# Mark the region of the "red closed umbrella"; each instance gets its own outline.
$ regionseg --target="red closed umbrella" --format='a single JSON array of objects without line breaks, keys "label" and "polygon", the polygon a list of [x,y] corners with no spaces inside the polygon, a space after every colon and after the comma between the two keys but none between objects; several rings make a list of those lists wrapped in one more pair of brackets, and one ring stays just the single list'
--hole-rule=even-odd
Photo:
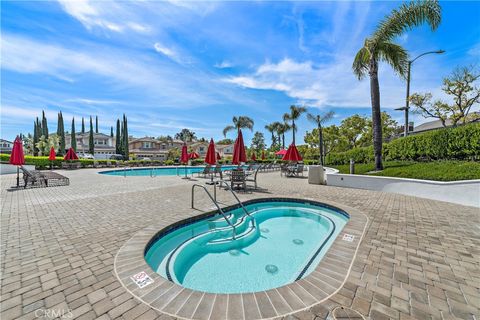
[{"label": "red closed umbrella", "polygon": [[185,177],[182,179],[188,179],[187,174],[186,164],[188,163],[189,158],[188,149],[187,151],[187,146],[185,143],[182,147],[181,157],[179,161],[185,165],[184,171],[185,169]]},{"label": "red closed umbrella", "polygon": [[212,138],[211,140],[208,147],[204,162],[208,164],[212,165],[216,164],[216,155],[215,146]]},{"label": "red closed umbrella", "polygon": [[283,149],[275,153],[275,155],[279,155],[284,156],[287,152],[287,150]]},{"label": "red closed umbrella", "polygon": [[19,186],[19,166],[25,164],[25,160],[23,150],[23,144],[21,139],[17,136],[14,142],[14,143],[10,157],[9,162],[10,164],[18,166],[17,167],[17,189]]},{"label": "red closed umbrella", "polygon": [[239,130],[237,139],[236,140],[234,146],[234,150],[232,163],[238,165],[240,165],[243,161],[243,163],[247,162],[246,150],[245,149],[242,132],[243,131]]},{"label": "red closed umbrella", "polygon": [[182,148],[180,162],[185,164],[187,163],[189,159],[189,155],[187,150],[187,146],[185,143]]},{"label": "red closed umbrella", "polygon": [[256,161],[256,154],[254,151],[251,156],[251,160],[254,161]]},{"label": "red closed umbrella", "polygon": [[189,154],[189,159],[196,159],[200,157],[198,154],[199,153],[193,152]]},{"label": "red closed umbrella", "polygon": [[292,143],[289,147],[286,153],[283,157],[282,160],[289,161],[296,161],[294,162],[302,161],[302,158],[297,149],[295,145],[295,144]]},{"label": "red closed umbrella", "polygon": [[77,155],[73,149],[74,148],[69,148],[69,149],[64,157],[64,160],[78,160],[78,156]]},{"label": "red closed umbrella", "polygon": [[265,160],[265,153],[263,149],[262,152],[261,159],[264,160]]},{"label": "red closed umbrella", "polygon": [[53,161],[56,159],[56,155],[53,145],[50,150],[49,156],[48,160]]},{"label": "red closed umbrella", "polygon": [[217,160],[221,160],[222,158],[218,152],[216,154],[216,158]]}]

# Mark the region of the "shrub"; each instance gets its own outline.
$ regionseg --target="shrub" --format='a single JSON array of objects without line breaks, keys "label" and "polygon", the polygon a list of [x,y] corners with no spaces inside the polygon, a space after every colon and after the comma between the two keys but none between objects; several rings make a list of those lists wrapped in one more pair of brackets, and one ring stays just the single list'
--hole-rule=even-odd
[{"label": "shrub", "polygon": [[[459,160],[478,159],[480,156],[480,122],[452,128],[448,128],[440,129],[396,139],[383,145],[383,157],[385,161],[404,160]],[[346,164],[352,159],[357,163],[366,163],[374,161],[373,151],[373,147],[355,148],[345,152],[327,154],[326,163],[335,165]]]},{"label": "shrub", "polygon": [[[61,168],[61,163],[64,162],[63,157],[58,157],[53,161],[48,160],[47,156],[36,156],[25,155],[25,164],[30,165],[34,165],[36,169],[49,169],[52,164],[52,168]],[[78,159],[77,162],[80,162],[83,168],[88,167],[92,167],[95,160],[100,164],[104,164],[109,160]],[[10,156],[9,154],[0,154],[0,161],[4,163],[8,163]],[[117,162],[114,159],[109,161],[113,164]]]}]

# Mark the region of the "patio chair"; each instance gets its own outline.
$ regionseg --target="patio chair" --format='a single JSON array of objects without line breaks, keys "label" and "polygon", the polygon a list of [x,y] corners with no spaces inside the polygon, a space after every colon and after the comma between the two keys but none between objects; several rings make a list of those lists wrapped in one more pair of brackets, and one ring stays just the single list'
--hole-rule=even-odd
[{"label": "patio chair", "polygon": [[298,163],[294,165],[287,166],[286,172],[286,176],[289,177],[297,177],[300,175],[304,176],[303,175],[304,165],[303,163]]},{"label": "patio chair", "polygon": [[24,184],[24,188],[26,188],[30,182],[31,187],[37,186],[40,187],[58,186],[69,185],[69,178],[54,172],[49,171],[47,172],[41,172],[35,170],[31,171],[27,169],[23,166],[20,167],[23,173]]},{"label": "patio chair", "polygon": [[214,172],[213,172],[215,176],[219,175],[220,179],[223,179],[223,175],[222,166],[221,164],[217,164],[214,169]]},{"label": "patio chair", "polygon": [[232,170],[231,175],[231,181],[230,179],[231,188],[234,189],[236,185],[237,186],[240,186],[245,192],[247,187],[246,184],[246,178],[245,171],[241,170]]},{"label": "patio chair", "polygon": [[253,175],[249,177],[246,177],[246,182],[253,182],[254,184],[254,188],[256,191],[257,187],[257,176],[261,168],[261,166],[259,166],[255,171]]},{"label": "patio chair", "polygon": [[205,178],[208,176],[210,176],[212,173],[211,169],[211,165],[207,165],[203,170],[203,171],[198,172],[197,175],[199,177],[201,176]]}]

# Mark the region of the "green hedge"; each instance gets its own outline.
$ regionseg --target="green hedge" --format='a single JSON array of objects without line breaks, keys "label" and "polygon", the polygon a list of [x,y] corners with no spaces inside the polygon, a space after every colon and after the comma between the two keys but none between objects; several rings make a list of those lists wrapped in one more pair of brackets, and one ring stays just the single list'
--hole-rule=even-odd
[{"label": "green hedge", "polygon": [[[478,159],[480,156],[480,123],[471,124],[452,128],[439,129],[420,134],[412,135],[405,138],[399,138],[383,145],[383,157],[385,161],[404,160],[463,160]],[[328,154],[326,158],[326,163],[333,165],[348,164],[351,158],[357,163],[368,163],[374,161],[373,150],[373,146],[361,148],[355,148],[345,152]]]},{"label": "green hedge", "polygon": [[[52,161],[48,160],[48,156],[37,156],[37,157],[26,155],[25,158],[25,165],[34,165],[36,169],[49,169],[51,164],[55,168],[60,168],[63,161],[64,163],[63,157],[56,157],[56,160]],[[82,167],[86,167],[93,166],[94,160],[90,159],[80,159],[76,161],[81,163]],[[3,163],[8,163],[10,156],[9,154],[0,154],[0,161]],[[100,164],[105,164],[108,160],[95,160]],[[109,161],[113,164],[117,162],[114,160]]]}]

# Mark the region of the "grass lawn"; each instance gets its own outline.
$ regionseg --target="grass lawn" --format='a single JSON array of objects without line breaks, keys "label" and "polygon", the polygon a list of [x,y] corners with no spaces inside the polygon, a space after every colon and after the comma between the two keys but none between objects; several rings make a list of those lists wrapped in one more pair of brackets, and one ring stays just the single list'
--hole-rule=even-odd
[{"label": "grass lawn", "polygon": [[[402,161],[393,161],[389,162],[384,162],[384,170],[380,172],[368,173],[374,170],[374,163],[362,164],[355,164],[355,173],[371,175],[409,178],[442,181],[469,180],[474,179],[480,179],[480,162],[468,161],[440,161],[424,162]],[[329,166],[336,168],[342,173],[349,173],[349,165],[341,165],[337,166]]]}]

